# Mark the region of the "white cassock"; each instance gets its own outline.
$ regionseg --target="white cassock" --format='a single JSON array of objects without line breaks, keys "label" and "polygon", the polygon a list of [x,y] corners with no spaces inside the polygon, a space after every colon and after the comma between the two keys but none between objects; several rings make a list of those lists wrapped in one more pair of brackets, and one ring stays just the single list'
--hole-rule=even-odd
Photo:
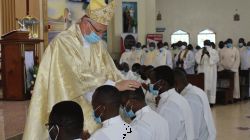
[{"label": "white cassock", "polygon": [[234,81],[234,91],[233,96],[235,99],[239,99],[240,97],[239,77],[239,73],[238,71],[240,64],[240,54],[238,49],[234,47],[230,48],[225,47],[219,51],[219,55],[220,59],[219,63],[219,67],[218,71],[226,70],[230,70],[234,72],[235,72]]},{"label": "white cassock", "polygon": [[156,50],[151,51],[145,52],[145,53],[142,58],[142,64],[148,66],[149,65],[153,65],[153,64],[155,60],[156,54],[157,53]]},{"label": "white cassock", "polygon": [[193,140],[215,140],[216,138],[216,128],[215,128],[213,119],[211,111],[209,104],[208,99],[205,92],[201,89],[197,87],[190,84],[189,84],[182,90],[181,94],[188,102],[192,110],[193,115],[194,129],[194,133],[195,139]]},{"label": "white cassock", "polygon": [[140,48],[139,50],[137,49],[134,51],[132,51],[131,56],[131,65],[136,64],[134,63],[138,63],[141,64],[142,52],[143,52]]},{"label": "white cassock", "polygon": [[156,112],[160,114],[162,117],[166,119],[169,125],[169,130],[170,140],[193,140],[194,138],[194,133],[192,111],[188,103],[185,98],[178,94],[175,90],[176,89],[171,89],[159,95],[161,98],[158,105],[157,110]]},{"label": "white cassock", "polygon": [[180,56],[180,59],[184,61],[183,68],[186,72],[188,74],[195,74],[194,70],[195,62],[195,57],[193,52],[189,50],[186,49],[182,50],[177,54],[179,55],[176,55],[175,60],[175,64],[178,60]]},{"label": "white cassock", "polygon": [[130,124],[138,133],[140,137],[141,140],[169,140],[169,130],[168,123],[165,119],[150,108],[149,106],[146,106],[139,110],[135,113],[136,115],[136,117]]},{"label": "white cassock", "polygon": [[161,50],[157,50],[157,52],[155,60],[154,67],[163,66],[161,65],[166,65],[170,67],[171,68],[173,67],[172,62],[172,55],[170,51],[164,48],[159,49]]},{"label": "white cassock", "polygon": [[205,91],[207,94],[209,101],[211,104],[215,104],[216,100],[216,96],[217,80],[217,64],[219,61],[219,57],[218,52],[214,49],[210,48],[212,47],[207,47],[207,51],[209,52],[210,56],[209,58],[206,54],[205,54],[202,59],[202,53],[203,49],[199,50],[196,54],[195,58],[198,65],[198,73],[204,73],[205,79],[204,77],[205,83]]},{"label": "white cassock", "polygon": [[120,116],[116,116],[118,117],[111,118],[107,120],[106,120],[101,124],[103,124],[102,128],[98,129],[89,139],[90,140],[139,140],[139,136],[137,131],[124,121],[122,119]]},{"label": "white cassock", "polygon": [[240,51],[241,63],[241,70],[248,70],[250,67],[250,48],[249,50],[245,47],[241,49],[243,50]]},{"label": "white cassock", "polygon": [[122,53],[119,63],[121,64],[125,62],[126,63],[128,64],[131,69],[132,64],[131,66],[131,56],[132,52],[130,51],[126,51]]}]

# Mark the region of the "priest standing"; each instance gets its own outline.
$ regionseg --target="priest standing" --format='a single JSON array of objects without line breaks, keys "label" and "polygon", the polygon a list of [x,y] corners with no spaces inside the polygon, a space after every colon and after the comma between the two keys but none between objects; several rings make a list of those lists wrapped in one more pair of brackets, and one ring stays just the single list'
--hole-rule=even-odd
[{"label": "priest standing", "polygon": [[211,43],[209,40],[205,40],[204,43],[204,47],[197,52],[195,58],[198,65],[198,73],[204,73],[205,79],[204,77],[205,83],[205,91],[207,94],[210,104],[215,104],[216,100],[216,96],[217,80],[217,64],[219,61],[219,56],[217,51],[211,47]]},{"label": "priest standing", "polygon": [[223,48],[219,53],[220,60],[219,63],[219,67],[218,71],[226,70],[230,70],[234,72],[235,72],[234,79],[234,87],[233,98],[236,99],[240,99],[240,95],[239,78],[239,73],[240,59],[240,55],[239,50],[235,47],[233,47],[233,43],[232,39],[228,39],[226,42],[226,47]]},{"label": "priest standing", "polygon": [[89,5],[86,11],[86,15],[82,17],[80,22],[71,26],[68,30],[62,32],[50,43],[45,52],[41,61],[30,105],[23,138],[25,140],[48,139],[48,131],[45,125],[47,122],[49,114],[53,106],[57,103],[66,100],[71,100],[80,104],[83,109],[85,122],[84,123],[86,129],[91,133],[98,127],[92,116],[93,111],[91,105],[86,96],[91,100],[93,91],[98,87],[105,84],[116,86],[120,90],[133,90],[141,85],[134,81],[123,81],[121,73],[117,69],[112,59],[104,46],[106,46],[104,42],[101,39],[102,34],[106,32],[108,24],[113,15],[115,6],[115,1],[113,1],[107,5],[103,0],[91,0]]}]

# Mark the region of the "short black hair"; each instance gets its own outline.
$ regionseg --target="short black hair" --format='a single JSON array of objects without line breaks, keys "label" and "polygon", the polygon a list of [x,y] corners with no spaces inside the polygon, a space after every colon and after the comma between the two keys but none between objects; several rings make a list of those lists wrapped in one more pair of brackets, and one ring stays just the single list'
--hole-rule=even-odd
[{"label": "short black hair", "polygon": [[211,46],[212,45],[210,41],[211,40],[205,40],[204,42],[204,46]]},{"label": "short black hair", "polygon": [[150,42],[149,45],[149,47],[156,47],[156,44],[154,42]]},{"label": "short black hair", "polygon": [[139,73],[141,65],[138,63],[136,63],[132,65],[132,71],[134,72],[138,72]]},{"label": "short black hair", "polygon": [[145,95],[141,87],[139,88],[135,89],[137,90],[131,91],[133,90],[128,90],[120,92],[121,94],[121,98],[123,99],[127,99],[125,100],[130,99],[134,99],[138,101],[144,102],[145,100]]},{"label": "short black hair", "polygon": [[220,41],[218,47],[219,45],[220,50],[221,49],[224,47],[225,43],[222,41]]},{"label": "short black hair", "polygon": [[102,105],[112,105],[113,107],[117,107],[119,110],[120,102],[120,96],[119,91],[116,87],[108,85],[105,85],[98,87],[95,91],[92,97],[92,102],[95,101]]},{"label": "short black hair", "polygon": [[141,48],[141,46],[142,46],[140,42],[137,42],[136,45],[137,48]]},{"label": "short black hair", "polygon": [[186,78],[187,74],[183,68],[175,68],[174,71],[174,79],[177,80],[186,81],[187,83],[187,76]]},{"label": "short black hair", "polygon": [[161,66],[157,67],[153,69],[153,73],[157,81],[162,80],[166,81],[169,85],[169,86],[173,87],[174,85],[174,77],[173,70],[168,66]]},{"label": "short black hair", "polygon": [[49,119],[49,124],[52,125],[58,125],[59,127],[63,127],[63,128],[68,135],[74,136],[78,136],[82,133],[83,129],[84,118],[82,109],[80,105],[75,102],[71,101],[63,101],[54,105],[50,114]]},{"label": "short black hair", "polygon": [[230,37],[229,40],[228,38],[226,42],[229,43],[233,43],[233,41]]},{"label": "short black hair", "polygon": [[164,45],[165,46],[169,46],[168,42],[164,42],[163,46]]},{"label": "short black hair", "polygon": [[247,41],[247,46],[250,46],[250,40],[248,43]]}]

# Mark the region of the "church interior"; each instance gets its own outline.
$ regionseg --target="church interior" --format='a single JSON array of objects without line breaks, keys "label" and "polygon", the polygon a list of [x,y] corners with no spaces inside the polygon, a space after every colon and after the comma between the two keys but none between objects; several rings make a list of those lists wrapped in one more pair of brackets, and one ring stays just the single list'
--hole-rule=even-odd
[{"label": "church interior", "polygon": [[[115,86],[119,89],[116,84],[121,75],[125,81],[120,87],[126,84],[126,80],[139,83],[145,94],[145,101],[156,113],[161,103],[163,87],[157,86],[164,83],[157,79],[153,84],[152,75],[156,76],[155,69],[165,66],[171,69],[173,76],[180,68],[185,74],[185,79],[177,81],[174,75],[173,87],[179,95],[185,96],[182,92],[185,88],[179,88],[185,80],[200,89],[206,94],[205,99],[211,113],[216,133],[216,137],[207,140],[250,140],[250,31],[248,31],[250,20],[249,8],[250,4],[249,0],[238,1],[234,0],[174,0],[0,0],[0,90],[0,140],[33,140],[28,135],[36,131],[31,129],[33,121],[37,123],[36,119],[41,119],[39,115],[45,116],[41,113],[28,112],[37,108],[46,112],[46,120],[48,122],[48,116],[53,106],[60,101],[73,100],[86,93],[79,93],[73,96],[73,92],[87,92],[84,96],[88,102],[89,91],[94,89],[87,86],[105,85],[111,80],[115,82]],[[75,31],[80,34],[80,44],[77,39],[69,41],[67,39],[75,37]],[[95,39],[103,40],[102,47],[95,45]],[[97,8],[101,3],[107,7],[102,11]],[[103,64],[97,61],[99,57],[106,60]],[[77,47],[83,44],[83,49],[78,52]],[[75,89],[79,84],[86,84],[81,88]],[[84,114],[86,110],[79,101]],[[93,104],[92,93],[89,105]],[[74,74],[64,75],[74,71],[78,71]],[[46,94],[46,97],[33,94]],[[94,112],[100,109],[93,106]],[[103,53],[111,56],[99,56]],[[90,29],[90,35],[85,31]],[[87,75],[95,70],[93,75]],[[60,92],[53,96],[53,92]],[[132,88],[130,83],[127,88]],[[84,118],[84,123],[89,120]],[[100,54],[94,54],[93,50]],[[62,91],[62,97],[58,97]],[[157,103],[157,97],[161,98]],[[87,61],[82,64],[81,60]],[[67,97],[66,93],[71,94]],[[198,138],[198,140],[206,140]]]}]

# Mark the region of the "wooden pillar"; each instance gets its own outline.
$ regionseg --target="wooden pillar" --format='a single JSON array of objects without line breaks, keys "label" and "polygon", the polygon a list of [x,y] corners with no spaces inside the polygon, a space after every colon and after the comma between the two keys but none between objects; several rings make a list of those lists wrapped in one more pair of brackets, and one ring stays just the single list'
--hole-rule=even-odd
[{"label": "wooden pillar", "polygon": [[16,14],[15,9],[15,0],[1,0],[1,24],[2,34],[4,34],[16,29],[16,19],[15,19],[16,17],[15,12]]}]

